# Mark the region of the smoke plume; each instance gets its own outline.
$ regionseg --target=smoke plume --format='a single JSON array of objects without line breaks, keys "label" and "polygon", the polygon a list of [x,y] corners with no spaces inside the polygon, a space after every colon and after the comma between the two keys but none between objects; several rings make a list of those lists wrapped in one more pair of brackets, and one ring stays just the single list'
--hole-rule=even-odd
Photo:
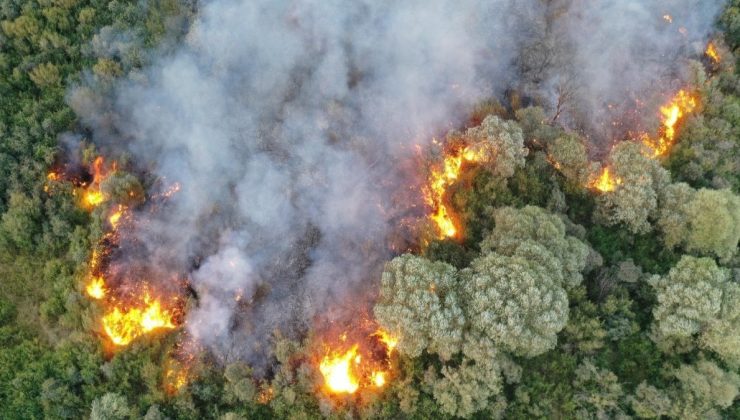
[{"label": "smoke plume", "polygon": [[[186,317],[188,333],[224,360],[264,361],[269,354],[269,335],[276,329],[300,334],[319,316],[331,323],[362,306],[377,284],[382,263],[391,256],[387,243],[397,217],[412,204],[393,201],[394,193],[408,184],[398,167],[419,145],[461,123],[474,104],[489,97],[503,98],[510,88],[522,90],[553,113],[563,86],[573,89],[571,102],[560,121],[598,136],[608,114],[606,104],[626,102],[634,93],[644,93],[678,71],[680,59],[691,54],[692,43],[705,41],[721,1],[685,0],[653,2],[633,1],[441,0],[409,1],[216,0],[203,3],[182,45],[117,84],[112,97],[96,98],[80,88],[70,93],[69,102],[93,132],[93,140],[104,149],[128,152],[135,163],[166,183],[179,183],[182,189],[157,211],[142,214],[132,234],[145,250],[136,254],[149,265],[188,276],[197,301]],[[96,55],[115,56],[128,45],[131,37],[105,32],[95,45]],[[674,24],[667,24],[661,16],[672,12]]]}]

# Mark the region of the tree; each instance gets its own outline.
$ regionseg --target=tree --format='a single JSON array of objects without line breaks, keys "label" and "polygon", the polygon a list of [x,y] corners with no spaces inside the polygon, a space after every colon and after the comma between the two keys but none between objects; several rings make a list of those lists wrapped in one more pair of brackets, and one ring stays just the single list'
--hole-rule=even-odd
[{"label": "tree", "polygon": [[235,402],[246,403],[253,400],[257,392],[256,388],[252,380],[252,373],[250,368],[245,363],[237,362],[226,366],[224,373],[227,382],[224,387],[225,395],[225,399],[230,402]]},{"label": "tree", "polygon": [[456,271],[454,267],[442,262],[432,262],[424,258],[407,254],[396,258],[389,262],[382,273],[380,295],[374,310],[375,317],[383,328],[400,337],[398,351],[411,357],[417,357],[425,350],[438,354],[443,360],[448,359],[460,349],[462,337],[462,328],[465,322],[463,312],[459,305],[456,291],[457,283]]},{"label": "tree", "polygon": [[556,334],[565,327],[568,317],[568,301],[558,273],[560,264],[544,247],[532,241],[526,241],[510,256],[490,253],[473,261],[470,268],[462,271],[463,285],[469,329],[465,337],[464,352],[475,361],[484,361],[496,346],[520,356],[532,357],[555,347],[557,340]]},{"label": "tree", "polygon": [[628,399],[633,410],[638,418],[658,418],[666,416],[670,413],[673,401],[667,393],[643,381],[636,389],[634,396],[630,396]]},{"label": "tree", "polygon": [[557,137],[554,141],[549,144],[547,149],[549,158],[555,167],[570,181],[578,185],[585,185],[588,181],[589,174],[591,165],[588,159],[586,147],[580,137],[572,133],[568,133]]},{"label": "tree", "polygon": [[431,367],[425,374],[424,381],[431,389],[433,395],[441,411],[449,415],[466,418],[477,412],[486,408],[491,397],[500,393],[502,389],[502,384],[500,370],[489,366],[482,368],[466,359],[458,367],[442,366],[440,377]]},{"label": "tree", "polygon": [[693,337],[700,333],[706,334],[707,327],[715,320],[719,318],[728,278],[728,272],[718,267],[714,261],[708,258],[699,258],[684,256],[666,276],[655,276],[649,280],[656,292],[657,303],[653,310],[654,321],[653,328],[653,340],[664,348],[690,349],[694,346]]},{"label": "tree", "polygon": [[726,372],[713,362],[706,360],[700,360],[692,365],[683,365],[673,374],[680,384],[680,397],[675,399],[672,415],[677,418],[720,418],[714,412],[716,408],[726,408],[733,404],[740,391],[740,376],[733,372]]},{"label": "tree", "polygon": [[672,248],[681,244],[687,251],[696,252],[702,255],[714,255],[726,261],[733,257],[737,252],[738,242],[740,238],[740,197],[728,190],[712,190],[703,188],[697,191],[684,183],[676,183],[668,186],[663,193],[661,201],[661,207],[657,224],[663,233],[664,240],[667,247]]},{"label": "tree", "polygon": [[116,202],[129,205],[134,205],[144,200],[144,190],[137,177],[129,173],[122,171],[115,171],[101,182],[100,188],[104,196]]},{"label": "tree", "polygon": [[635,395],[629,398],[632,407],[639,418],[657,418],[663,416],[675,418],[698,420],[702,419],[722,419],[719,410],[730,407],[740,392],[740,376],[733,372],[725,371],[712,361],[701,358],[697,362],[680,366],[668,374],[671,378],[675,379],[668,388],[661,390],[644,382],[636,389]]},{"label": "tree", "polygon": [[546,252],[557,260],[560,269],[551,273],[559,282],[569,288],[576,286],[582,282],[581,270],[585,269],[590,250],[588,246],[575,237],[566,234],[566,227],[564,222],[557,216],[539,207],[527,206],[520,209],[505,207],[496,209],[493,214],[495,226],[491,233],[480,244],[483,253],[494,251],[499,254],[510,256],[514,255],[519,247],[529,241],[542,245]]},{"label": "tree", "polygon": [[623,223],[631,233],[645,233],[651,230],[650,218],[654,217],[657,209],[659,195],[669,182],[670,178],[669,174],[656,160],[649,158],[644,146],[638,143],[625,141],[617,144],[611,151],[607,167],[611,168],[611,175],[620,182],[613,191],[604,192],[597,198],[597,207],[596,220],[608,226]]},{"label": "tree", "polygon": [[562,130],[547,123],[550,120],[545,113],[544,109],[540,107],[528,107],[516,111],[516,117],[522,129],[525,140],[529,144],[537,145],[541,147],[547,145],[561,135]]},{"label": "tree", "polygon": [[90,416],[90,420],[121,420],[130,418],[130,413],[128,404],[125,398],[119,394],[110,392],[93,401]]},{"label": "tree", "polygon": [[44,63],[35,67],[29,72],[29,76],[34,83],[40,88],[44,88],[58,85],[61,79],[57,66],[51,63]]},{"label": "tree", "polygon": [[510,178],[514,173],[515,169],[525,165],[525,158],[529,151],[524,146],[522,131],[516,122],[503,120],[496,116],[490,115],[484,119],[480,126],[468,129],[464,134],[467,143],[480,148],[491,155],[486,161],[485,165],[494,175],[503,178]]},{"label": "tree", "polygon": [[599,368],[589,360],[584,360],[575,371],[576,376],[573,382],[573,386],[575,391],[574,400],[578,408],[579,418],[586,419],[600,419],[626,417],[620,407],[623,392],[617,376],[608,370]]},{"label": "tree", "polygon": [[41,233],[40,222],[42,214],[39,200],[19,193],[14,193],[10,195],[9,208],[2,216],[0,223],[0,247],[4,244],[9,245],[13,248],[23,251],[29,251],[33,250],[38,240]]},{"label": "tree", "polygon": [[700,336],[700,345],[715,352],[723,360],[729,365],[735,368],[740,367],[740,286],[735,282],[729,282],[723,286],[723,296],[719,316],[708,321],[708,324]]}]

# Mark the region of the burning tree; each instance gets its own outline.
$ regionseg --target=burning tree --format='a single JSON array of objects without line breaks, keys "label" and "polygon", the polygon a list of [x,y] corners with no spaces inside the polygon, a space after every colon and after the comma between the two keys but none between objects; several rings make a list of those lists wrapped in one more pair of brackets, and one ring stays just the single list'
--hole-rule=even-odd
[{"label": "burning tree", "polygon": [[143,188],[135,176],[120,170],[116,161],[107,161],[103,156],[96,156],[87,168],[66,167],[67,171],[51,171],[47,177],[49,182],[71,182],[82,198],[78,205],[87,210],[105,214],[105,231],[91,253],[88,278],[84,287],[85,294],[104,309],[100,320],[101,330],[113,346],[126,346],[137,338],[153,331],[163,329],[174,329],[179,321],[181,304],[179,296],[168,291],[156,290],[153,283],[134,278],[112,278],[111,265],[115,263],[113,254],[120,246],[121,238],[133,223],[133,207],[144,203]]},{"label": "burning tree", "polygon": [[379,323],[399,338],[398,351],[410,357],[418,357],[424,351],[436,352],[445,361],[460,351],[465,320],[456,291],[458,281],[456,270],[447,264],[440,262],[432,262],[422,257],[410,255],[403,255],[387,263],[381,279],[380,297],[374,308],[374,314]]},{"label": "burning tree", "polygon": [[610,153],[608,165],[605,171],[607,179],[597,184],[606,186],[604,193],[597,198],[597,218],[608,225],[624,223],[629,230],[634,233],[650,231],[651,227],[649,219],[655,217],[660,193],[668,184],[670,180],[670,175],[657,161],[645,155],[645,148],[640,144],[632,142],[623,142],[616,145]]},{"label": "burning tree", "polygon": [[434,223],[440,238],[461,238],[461,228],[459,218],[451,207],[448,191],[451,185],[459,181],[462,171],[466,165],[481,165],[498,177],[505,179],[513,175],[516,168],[524,166],[524,160],[529,150],[525,148],[521,129],[515,122],[503,120],[490,114],[477,126],[469,129],[462,133],[449,132],[442,153],[442,161],[431,167],[428,181],[424,191],[426,201],[432,212],[430,218]]}]

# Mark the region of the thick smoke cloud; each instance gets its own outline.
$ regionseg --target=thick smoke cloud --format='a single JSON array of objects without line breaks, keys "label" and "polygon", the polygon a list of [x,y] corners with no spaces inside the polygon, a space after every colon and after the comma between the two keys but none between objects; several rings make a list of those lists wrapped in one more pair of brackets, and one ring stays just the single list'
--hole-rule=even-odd
[{"label": "thick smoke cloud", "polygon": [[[374,289],[382,263],[390,256],[386,241],[401,207],[389,198],[409,181],[399,176],[398,167],[417,145],[459,124],[474,104],[516,86],[545,99],[544,105],[553,111],[557,98],[552,92],[559,81],[568,79],[588,109],[599,109],[608,102],[621,100],[625,92],[640,91],[676,67],[676,60],[656,61],[655,57],[676,57],[676,46],[658,25],[664,4],[673,3],[691,36],[704,37],[719,2],[690,0],[667,2],[552,2],[532,0],[453,1],[219,0],[204,3],[183,45],[118,85],[110,107],[77,91],[70,94],[70,104],[93,130],[96,143],[130,152],[137,164],[182,187],[159,211],[144,217],[133,233],[148,263],[187,274],[198,300],[186,319],[187,330],[223,360],[265,361],[269,336],[275,328],[296,332],[304,331],[317,315],[330,322],[356,310]],[[114,56],[129,39],[108,33],[96,46],[97,50],[109,44],[113,50],[99,53]],[[589,127],[598,126],[600,115],[571,112],[568,123]]]},{"label": "thick smoke cloud", "polygon": [[686,80],[686,59],[700,57],[712,30],[714,21],[725,1],[721,0],[596,0],[555,0],[542,2],[542,13],[528,14],[524,42],[520,44],[519,69],[523,73],[521,81],[525,91],[543,98],[546,104],[555,109],[560,98],[566,111],[560,121],[591,137],[596,149],[624,139],[627,132],[646,122],[655,122],[656,104],[665,100],[665,95],[672,95]]}]

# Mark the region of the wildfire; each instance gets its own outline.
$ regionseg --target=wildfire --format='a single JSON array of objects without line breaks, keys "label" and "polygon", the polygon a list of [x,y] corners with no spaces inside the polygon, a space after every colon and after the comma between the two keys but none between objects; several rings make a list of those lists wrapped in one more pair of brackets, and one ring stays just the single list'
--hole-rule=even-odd
[{"label": "wildfire", "polygon": [[85,290],[90,297],[97,300],[104,298],[106,293],[104,277],[93,277],[87,285]]},{"label": "wildfire", "polygon": [[387,332],[379,328],[373,335],[379,339],[386,347],[389,356],[398,344],[398,339],[392,336]]},{"label": "wildfire", "polygon": [[156,299],[152,299],[148,292],[144,292],[141,306],[133,306],[126,309],[117,307],[102,317],[103,328],[110,339],[115,345],[121,346],[126,345],[138,337],[149,332],[159,329],[172,329],[176,327],[174,320],[174,315],[173,311],[163,309],[160,301]]},{"label": "wildfire", "polygon": [[117,209],[109,216],[108,220],[110,224],[113,229],[116,229],[125,210],[125,207],[121,205],[118,205]]},{"label": "wildfire", "polygon": [[386,382],[385,377],[385,372],[380,371],[376,371],[371,374],[371,378],[372,382],[375,386],[380,388],[384,386]]},{"label": "wildfire", "polygon": [[268,386],[261,389],[257,397],[257,402],[260,404],[268,404],[274,397],[274,390],[273,388]]},{"label": "wildfire", "polygon": [[[379,330],[367,337],[373,339],[366,342],[352,344],[349,348],[345,347],[338,350],[328,350],[319,364],[319,370],[323,377],[326,391],[332,394],[353,394],[363,387],[379,389],[384,387],[388,380],[390,365],[389,359],[397,343],[397,339],[384,331]],[[346,333],[340,337],[341,342],[346,340]]]},{"label": "wildfire", "polygon": [[88,206],[93,207],[97,206],[104,202],[105,199],[101,191],[97,190],[87,190],[84,195],[84,201]]},{"label": "wildfire", "polygon": [[657,157],[665,155],[670,149],[675,140],[676,126],[681,119],[686,115],[692,113],[696,108],[698,104],[696,98],[684,90],[680,90],[667,105],[661,107],[660,110],[662,121],[661,128],[658,137],[653,139],[647,135],[643,135],[642,141],[652,152],[652,157]]},{"label": "wildfire", "polygon": [[621,178],[615,177],[611,174],[608,167],[604,167],[601,174],[597,178],[593,179],[589,185],[590,187],[602,192],[610,192],[615,190],[622,182]]},{"label": "wildfire", "polygon": [[721,62],[721,58],[713,42],[709,42],[705,51],[705,55],[710,58],[711,58],[714,63],[719,63]]},{"label": "wildfire", "polygon": [[452,211],[445,201],[447,188],[459,178],[464,163],[476,163],[485,162],[488,158],[487,150],[481,145],[472,145],[461,149],[454,149],[445,154],[442,164],[431,169],[428,185],[425,191],[425,198],[427,203],[434,211],[429,217],[436,225],[440,239],[456,237],[458,233],[458,228],[455,223]]},{"label": "wildfire", "polygon": [[[83,202],[86,207],[96,207],[105,202],[106,198],[100,189],[100,184],[108,175],[109,171],[105,164],[105,160],[102,156],[98,156],[93,162],[91,169],[93,179],[90,185],[86,186],[83,196]],[[116,164],[114,161],[111,168],[115,171]]]},{"label": "wildfire", "polygon": [[51,171],[47,174],[47,178],[46,176],[48,182],[43,185],[44,192],[48,193],[50,188],[50,183],[55,182],[57,182],[61,180],[61,176],[58,172],[52,171]]},{"label": "wildfire", "polygon": [[188,382],[188,371],[187,367],[183,366],[173,366],[172,362],[165,372],[165,389],[168,394],[172,395],[176,393],[185,386]]},{"label": "wildfire", "polygon": [[353,345],[346,353],[326,355],[318,368],[324,377],[325,383],[329,390],[334,393],[354,393],[359,387],[359,379],[355,376],[354,372],[357,368],[352,365],[359,365],[361,361],[361,356],[357,353],[358,349],[358,345]]},{"label": "wildfire", "polygon": [[663,19],[667,22],[669,23],[673,23],[673,19],[671,15],[667,14],[665,14],[664,16],[663,14]]}]

